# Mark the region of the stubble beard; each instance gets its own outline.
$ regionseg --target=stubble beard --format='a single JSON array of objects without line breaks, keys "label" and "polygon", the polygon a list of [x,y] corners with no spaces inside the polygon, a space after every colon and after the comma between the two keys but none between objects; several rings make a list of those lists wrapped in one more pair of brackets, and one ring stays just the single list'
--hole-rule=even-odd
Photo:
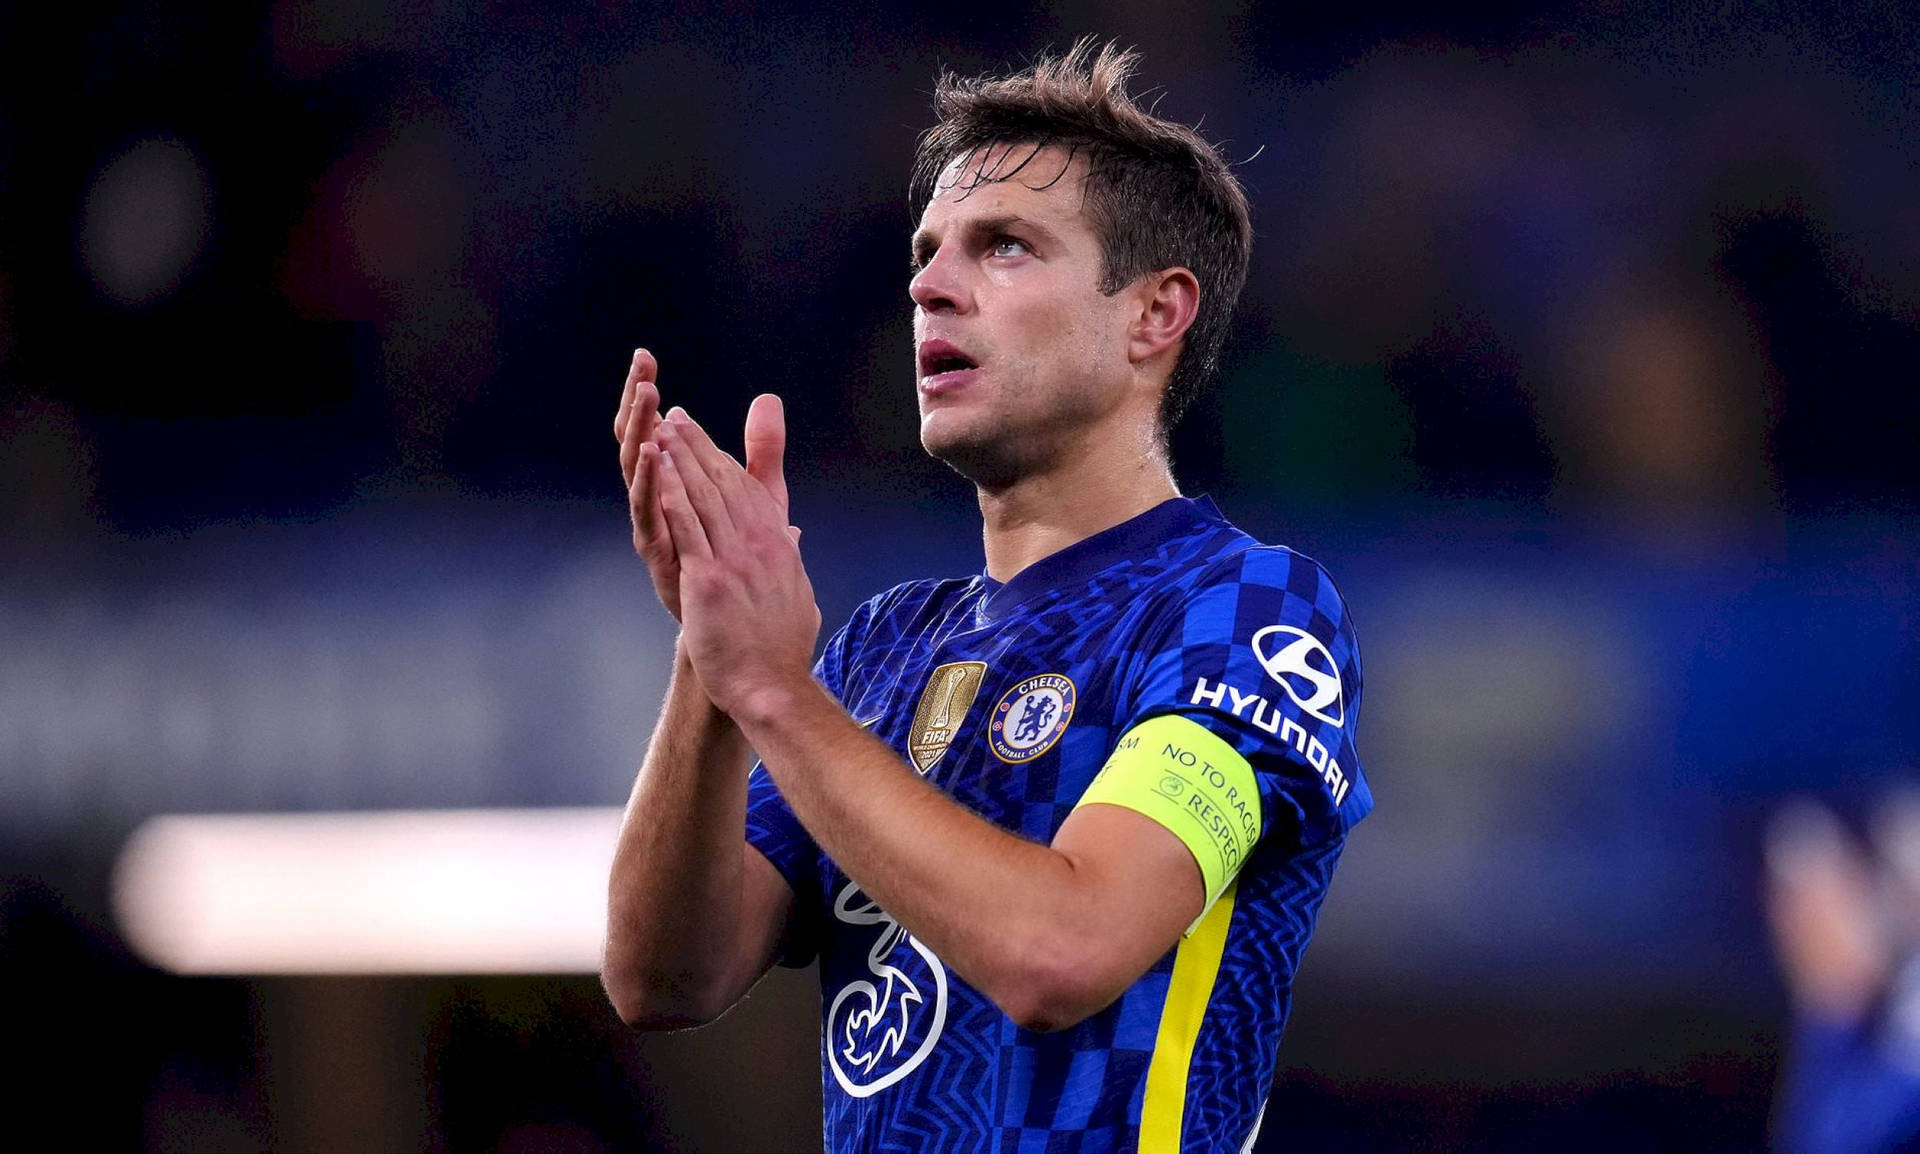
[{"label": "stubble beard", "polygon": [[1013,451],[1013,438],[1004,413],[975,411],[968,413],[947,413],[945,428],[929,428],[923,414],[921,442],[924,451],[980,488],[998,489],[1016,481],[1023,471],[1022,455]]},{"label": "stubble beard", "polygon": [[1017,436],[976,428],[937,442],[923,436],[923,449],[931,456],[945,464],[980,489],[990,492],[1004,491],[1034,470],[1033,454],[1018,451]]},{"label": "stubble beard", "polygon": [[1063,434],[1096,418],[1099,408],[1092,397],[1077,391],[1057,398],[1045,412],[1028,415],[1024,421],[1012,420],[1007,413],[981,413],[975,421],[936,440],[922,430],[922,448],[986,493],[1000,493],[1029,477],[1048,471],[1071,439]]}]

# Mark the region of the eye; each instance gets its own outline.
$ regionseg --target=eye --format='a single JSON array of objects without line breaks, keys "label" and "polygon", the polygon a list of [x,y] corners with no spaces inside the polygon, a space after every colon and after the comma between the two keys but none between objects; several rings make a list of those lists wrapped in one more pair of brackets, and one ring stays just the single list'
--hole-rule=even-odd
[{"label": "eye", "polygon": [[1013,257],[1027,255],[1031,251],[1025,242],[1010,236],[1001,236],[994,241],[991,250],[991,254],[996,257]]}]

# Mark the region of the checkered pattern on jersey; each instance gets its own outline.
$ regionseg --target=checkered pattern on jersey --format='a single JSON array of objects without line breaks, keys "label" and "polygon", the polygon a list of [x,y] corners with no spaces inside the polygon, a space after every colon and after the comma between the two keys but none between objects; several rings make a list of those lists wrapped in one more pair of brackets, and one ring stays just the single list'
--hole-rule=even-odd
[{"label": "checkered pattern on jersey", "polygon": [[1032,1034],[1007,1022],[1002,1031],[1006,1056],[1001,1072],[999,1150],[1133,1150],[1138,1143],[1141,1097],[1172,969],[1171,952],[1124,993],[1116,1005],[1068,1030],[1050,1034]]},{"label": "checkered pattern on jersey", "polygon": [[[1266,830],[1292,830],[1309,843],[1342,836],[1373,807],[1352,737],[1358,723],[1363,681],[1358,645],[1343,601],[1320,565],[1285,548],[1261,547],[1236,552],[1182,583],[1170,609],[1158,616],[1144,650],[1149,656],[1141,679],[1131,689],[1132,710],[1121,731],[1155,714],[1173,712],[1195,720],[1228,741],[1253,765],[1261,791]],[[1272,625],[1305,632],[1330,656],[1341,687],[1338,709],[1324,708],[1316,718],[1294,695],[1301,690],[1267,669],[1254,638]],[[1338,804],[1321,767],[1336,763],[1348,785]],[[1267,658],[1281,645],[1269,641]]]},{"label": "checkered pattern on jersey", "polygon": [[[1291,985],[1344,845],[1342,837],[1291,852],[1276,842],[1263,844],[1242,872],[1226,949],[1189,1067],[1182,1151],[1239,1150],[1264,1107],[1276,1067],[1279,1042],[1290,1010]],[[1287,1119],[1268,1115],[1262,1130],[1284,1133]]]},{"label": "checkered pattern on jersey", "polygon": [[[925,776],[965,806],[1032,840],[1050,841],[1127,727],[1158,713],[1186,713],[1247,753],[1261,784],[1267,831],[1242,872],[1220,973],[1191,1065],[1186,1132],[1188,1143],[1245,1138],[1265,1097],[1295,971],[1345,831],[1371,804],[1351,742],[1359,695],[1358,655],[1338,596],[1317,565],[1286,550],[1261,547],[1202,503],[1177,500],[1037,563],[1003,586],[985,579],[911,583],[870,600],[828,646],[819,674],[854,716],[905,756],[917,705],[934,668],[953,661],[981,661],[988,669],[946,752]],[[850,879],[814,847],[762,771],[756,770],[750,795],[749,837],[794,885],[797,902],[812,905],[822,967],[824,1134],[832,1150],[1130,1150],[1137,1144],[1144,1089],[1175,955],[1170,951],[1109,1008],[1068,1030],[1043,1035],[1023,1031],[960,977],[941,968],[946,999],[920,945],[860,899]],[[1327,648],[1341,672],[1347,712],[1337,727],[1298,712],[1248,644],[1254,630],[1278,623],[1308,631]],[[1071,721],[1047,752],[1020,762],[997,756],[988,735],[996,703],[1026,679],[1043,674],[1065,675],[1076,689]],[[1353,783],[1344,805],[1334,806],[1314,765],[1265,727],[1280,709],[1333,753]],[[1265,696],[1266,710],[1192,704],[1196,677]]]}]

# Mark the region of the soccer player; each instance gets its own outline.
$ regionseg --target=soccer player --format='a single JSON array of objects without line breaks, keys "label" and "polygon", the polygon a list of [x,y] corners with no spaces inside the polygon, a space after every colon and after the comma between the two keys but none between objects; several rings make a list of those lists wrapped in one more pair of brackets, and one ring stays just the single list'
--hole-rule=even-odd
[{"label": "soccer player", "polygon": [[684,1027],[722,1014],[773,964],[821,963],[825,1145],[838,1150],[1243,1150],[1259,1131],[1295,973],[1349,830],[1373,804],[1354,745],[1362,684],[1357,645],[1342,598],[1316,562],[1241,533],[1208,500],[1180,497],[1168,462],[1167,429],[1212,374],[1248,262],[1251,235],[1243,191],[1216,151],[1192,130],[1151,116],[1126,94],[1133,54],[1087,44],[1007,78],[942,79],[915,171],[912,281],[922,445],[974,483],[984,523],[985,574],[901,585],[862,605],[810,668],[820,618],[785,503],[783,407],[772,395],[757,398],[746,419],[744,468],[679,408],[660,416],[654,360],[636,352],[616,421],[637,549],[681,630],[671,688],[632,794],[612,870],[604,982],[621,1016],[638,1027]]},{"label": "soccer player", "polygon": [[1871,839],[1862,844],[1830,809],[1811,799],[1797,799],[1773,818],[1766,841],[1766,908],[1793,1013],[1790,1048],[1782,1069],[1774,1117],[1774,1147],[1785,1154],[1851,1154],[1920,1149],[1920,934],[1920,796],[1904,791],[1885,800],[1873,815]]}]

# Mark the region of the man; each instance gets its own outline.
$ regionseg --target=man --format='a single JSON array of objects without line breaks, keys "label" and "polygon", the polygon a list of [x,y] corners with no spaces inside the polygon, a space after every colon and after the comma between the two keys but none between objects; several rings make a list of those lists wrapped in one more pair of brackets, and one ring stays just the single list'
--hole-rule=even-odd
[{"label": "man", "polygon": [[1867,824],[1871,837],[1858,838],[1832,809],[1810,798],[1795,798],[1770,821],[1765,842],[1765,905],[1784,982],[1792,1004],[1791,1044],[1782,1066],[1774,1115],[1774,1148],[1787,1154],[1855,1154],[1920,1148],[1920,947],[1920,795],[1905,788],[1880,801]]},{"label": "man", "polygon": [[1347,832],[1372,806],[1352,742],[1362,683],[1345,606],[1317,564],[1239,533],[1208,503],[1179,497],[1168,464],[1166,430],[1212,371],[1246,270],[1250,235],[1243,192],[1211,145],[1135,106],[1124,90],[1133,55],[1085,43],[1010,79],[941,80],[938,125],[920,142],[912,278],[922,445],[975,483],[984,523],[985,575],[898,586],[861,607],[808,672],[820,617],[786,512],[781,403],[762,395],[747,416],[743,469],[678,408],[659,418],[653,358],[637,352],[616,422],[638,550],[682,630],[671,689],[632,795],[613,867],[604,981],[623,1019],[643,1027],[710,1021],[773,965],[821,961],[826,1145],[832,1149],[1240,1150],[1258,1131],[1299,959]]}]

